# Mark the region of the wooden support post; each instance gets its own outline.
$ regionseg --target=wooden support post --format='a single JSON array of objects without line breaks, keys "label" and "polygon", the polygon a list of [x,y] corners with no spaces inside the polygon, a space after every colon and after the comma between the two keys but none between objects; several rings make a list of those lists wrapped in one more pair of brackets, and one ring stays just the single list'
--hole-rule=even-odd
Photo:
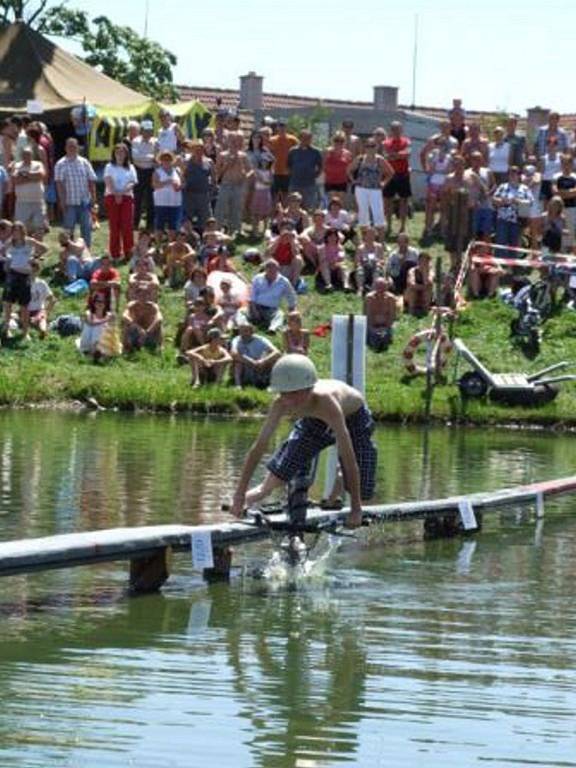
[{"label": "wooden support post", "polygon": [[130,594],[143,594],[155,592],[159,590],[169,577],[170,547],[161,548],[156,554],[150,556],[135,558],[130,560]]},{"label": "wooden support post", "polygon": [[218,547],[215,546],[213,550],[213,568],[209,568],[204,569],[203,574],[204,579],[208,582],[225,581],[229,580],[233,554],[233,548],[228,546]]}]

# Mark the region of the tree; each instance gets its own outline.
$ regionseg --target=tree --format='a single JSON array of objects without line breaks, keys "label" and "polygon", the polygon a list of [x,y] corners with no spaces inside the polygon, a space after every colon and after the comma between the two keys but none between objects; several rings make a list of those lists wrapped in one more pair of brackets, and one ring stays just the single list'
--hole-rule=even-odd
[{"label": "tree", "polygon": [[177,100],[178,96],[172,80],[172,68],[177,62],[176,57],[157,43],[139,35],[129,27],[115,25],[105,15],[90,19],[86,12],[70,8],[64,4],[49,6],[49,0],[0,0],[0,27],[21,19],[42,33],[74,40],[82,46],[85,62],[94,67],[99,67],[103,73],[136,90],[159,99]]}]

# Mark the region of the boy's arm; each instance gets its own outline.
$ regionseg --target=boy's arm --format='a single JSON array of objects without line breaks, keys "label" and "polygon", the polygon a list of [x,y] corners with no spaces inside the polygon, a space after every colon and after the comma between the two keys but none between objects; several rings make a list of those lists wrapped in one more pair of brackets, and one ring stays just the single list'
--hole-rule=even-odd
[{"label": "boy's arm", "polygon": [[245,460],[233,499],[231,510],[236,517],[241,517],[245,504],[245,498],[251,478],[258,464],[266,449],[268,443],[275,431],[279,423],[282,416],[282,407],[277,399],[273,404],[258,437],[249,450]]}]

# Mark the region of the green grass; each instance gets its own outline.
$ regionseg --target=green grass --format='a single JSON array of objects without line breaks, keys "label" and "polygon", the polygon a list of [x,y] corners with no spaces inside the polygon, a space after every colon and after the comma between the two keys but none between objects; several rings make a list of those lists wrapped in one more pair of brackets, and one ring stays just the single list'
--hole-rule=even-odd
[{"label": "green grass", "polygon": [[[156,354],[141,352],[96,366],[79,355],[71,338],[60,339],[55,333],[42,342],[35,334],[25,345],[17,337],[0,349],[0,404],[15,406],[93,400],[108,408],[239,414],[265,411],[271,397],[267,393],[252,389],[240,391],[228,386],[191,389],[189,368],[176,366],[173,341],[176,325],[183,315],[182,293],[164,287],[161,298],[166,337],[164,349]],[[535,360],[528,360],[510,338],[509,325],[514,312],[497,300],[473,302],[457,319],[455,331],[493,372],[535,371],[560,360],[576,360],[576,313],[565,309],[545,322],[541,352]],[[430,326],[430,319],[417,319],[403,315],[398,321],[392,346],[384,353],[367,352],[367,400],[378,419],[411,422],[428,418],[424,377],[406,377],[401,357],[402,350],[414,332]],[[454,378],[454,365],[450,360],[445,372],[445,380],[434,389],[429,418],[440,421],[486,423],[520,422],[529,425],[576,425],[576,386],[569,383],[563,386],[556,401],[540,408],[510,408],[482,399],[462,402]],[[307,326],[311,328],[328,321],[334,313],[361,312],[361,301],[357,296],[340,294],[320,296],[312,289],[298,302]],[[331,337],[312,337],[311,355],[321,375],[329,376]],[[85,298],[70,299],[55,289],[59,299],[54,314],[84,312]],[[99,253],[105,250],[107,231],[105,224],[96,235],[94,252]],[[422,215],[417,213],[410,223],[410,233],[416,239],[422,228]],[[48,265],[56,259],[55,232],[48,237],[51,247]],[[443,253],[439,245],[427,249],[434,255]]]}]

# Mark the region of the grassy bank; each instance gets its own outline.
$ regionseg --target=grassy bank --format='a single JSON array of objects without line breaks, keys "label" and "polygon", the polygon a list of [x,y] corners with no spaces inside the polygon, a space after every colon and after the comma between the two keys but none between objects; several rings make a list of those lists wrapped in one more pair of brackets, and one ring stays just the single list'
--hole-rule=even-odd
[{"label": "grassy bank", "polygon": [[[142,352],[101,365],[95,365],[79,356],[72,338],[61,339],[53,333],[43,342],[34,335],[25,345],[16,337],[0,350],[0,404],[22,406],[38,403],[94,400],[104,407],[234,414],[265,411],[270,395],[250,388],[240,392],[231,387],[206,387],[196,390],[191,389],[189,368],[176,366],[173,341],[176,325],[183,313],[182,292],[163,288],[161,303],[166,322],[166,344],[159,354]],[[560,360],[576,360],[576,313],[564,309],[545,323],[541,353],[529,361],[509,337],[509,323],[514,313],[500,301],[475,301],[457,320],[455,331],[493,372],[534,371]],[[413,334],[429,325],[431,320],[402,316],[397,324],[394,342],[388,351],[378,354],[368,351],[367,376],[367,399],[377,418],[401,421],[421,421],[427,416],[424,377],[406,377],[401,357],[402,350]],[[485,423],[520,422],[527,425],[576,425],[576,384],[564,384],[556,401],[540,408],[510,408],[481,399],[463,402],[454,380],[454,367],[451,359],[446,369],[445,381],[435,388],[430,410],[431,418],[443,421]],[[321,296],[312,290],[299,301],[308,328],[327,322],[333,313],[361,312],[361,300],[355,296],[341,294]],[[329,375],[331,338],[312,337],[311,355],[322,375]],[[73,313],[82,314],[85,300],[65,298],[57,288],[59,300],[53,314]],[[105,250],[107,232],[105,224],[96,235],[96,254]],[[417,214],[411,223],[411,234],[416,238],[422,228],[421,214]],[[52,248],[47,263],[54,261],[57,251]],[[441,253],[440,246],[432,246],[431,253]],[[55,234],[50,234],[49,243],[55,243]]]}]

